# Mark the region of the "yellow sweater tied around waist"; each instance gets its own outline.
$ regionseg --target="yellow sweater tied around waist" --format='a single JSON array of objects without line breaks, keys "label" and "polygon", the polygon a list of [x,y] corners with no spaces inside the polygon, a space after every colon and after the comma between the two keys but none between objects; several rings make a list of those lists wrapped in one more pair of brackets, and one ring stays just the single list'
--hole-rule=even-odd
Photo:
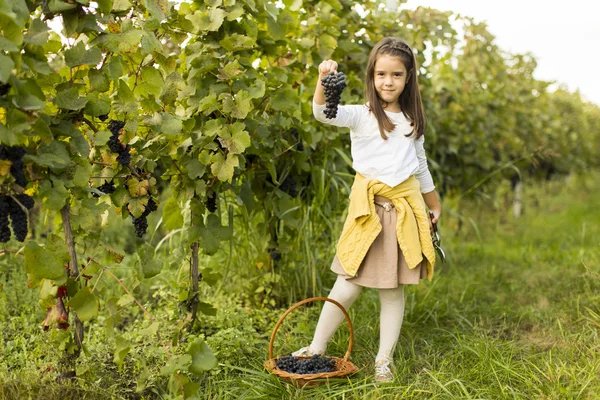
[{"label": "yellow sweater tied around waist", "polygon": [[350,276],[355,276],[368,250],[382,229],[380,221],[375,209],[374,196],[379,195],[390,199],[397,211],[397,224],[396,228],[398,243],[409,268],[413,269],[423,262],[425,257],[428,281],[432,279],[435,261],[435,253],[430,232],[429,222],[423,197],[420,192],[420,184],[414,175],[395,187],[391,187],[377,180],[369,179],[357,172],[350,196],[349,212],[340,238],[337,245],[337,256],[345,272]]}]

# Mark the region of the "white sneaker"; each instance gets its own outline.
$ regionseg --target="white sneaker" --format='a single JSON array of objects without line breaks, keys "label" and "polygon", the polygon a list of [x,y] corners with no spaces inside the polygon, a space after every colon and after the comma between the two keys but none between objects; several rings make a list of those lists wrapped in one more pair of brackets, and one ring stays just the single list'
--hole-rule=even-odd
[{"label": "white sneaker", "polygon": [[393,381],[394,376],[391,369],[391,365],[390,361],[380,360],[381,361],[376,361],[375,366],[375,381],[381,383],[389,382]]},{"label": "white sneaker", "polygon": [[310,346],[306,346],[290,354],[295,357],[302,357],[304,356],[311,357],[316,354],[320,354],[321,353],[316,353]]}]

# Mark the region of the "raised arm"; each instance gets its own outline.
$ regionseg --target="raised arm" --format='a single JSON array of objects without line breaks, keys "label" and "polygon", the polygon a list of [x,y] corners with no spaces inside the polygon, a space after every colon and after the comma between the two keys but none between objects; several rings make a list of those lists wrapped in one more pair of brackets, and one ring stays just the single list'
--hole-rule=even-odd
[{"label": "raised arm", "polygon": [[319,75],[313,99],[313,114],[317,120],[323,123],[340,127],[346,127],[351,129],[355,129],[359,126],[361,114],[361,106],[357,105],[351,105],[345,106],[339,105],[336,118],[330,119],[325,116],[324,111],[326,108],[326,101],[324,92],[324,88],[320,80],[331,72],[337,72],[338,64],[332,60],[325,60],[319,66]]},{"label": "raised arm", "polygon": [[326,103],[325,99],[324,88],[320,80],[327,75],[332,71],[337,73],[338,63],[332,60],[326,60],[321,63],[318,68],[319,72],[319,75],[314,97],[314,102],[319,105],[325,105]]}]

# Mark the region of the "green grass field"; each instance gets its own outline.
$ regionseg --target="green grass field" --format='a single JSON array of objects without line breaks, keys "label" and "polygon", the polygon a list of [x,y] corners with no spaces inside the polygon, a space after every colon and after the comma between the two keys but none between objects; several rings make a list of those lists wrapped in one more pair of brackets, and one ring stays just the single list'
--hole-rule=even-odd
[{"label": "green grass field", "polygon": [[[249,358],[244,370],[236,369],[210,381],[209,388],[223,398],[340,398],[353,399],[376,398],[496,399],[507,398],[530,399],[594,399],[600,397],[600,350],[598,336],[600,325],[600,238],[600,212],[596,209],[600,202],[600,182],[588,179],[548,185],[529,193],[526,214],[517,220],[483,208],[471,214],[478,223],[481,241],[472,229],[459,234],[447,233],[442,240],[451,260],[431,282],[408,290],[405,320],[395,358],[397,382],[376,388],[371,378],[378,341],[378,299],[376,290],[365,290],[350,312],[355,327],[355,345],[351,360],[363,369],[348,382],[314,388],[296,389],[282,383],[260,371],[260,362],[266,355],[257,353],[255,363]],[[347,329],[341,328],[327,352],[332,355],[343,356],[348,342]],[[281,346],[292,349],[306,344],[290,329],[289,336],[294,339],[282,341]],[[312,328],[319,310],[305,312],[314,318],[309,323]]]},{"label": "green grass field", "polygon": [[[349,379],[303,389],[288,385],[266,372],[262,364],[267,358],[268,338],[275,322],[285,309],[248,310],[224,291],[214,296],[220,300],[218,316],[205,320],[206,326],[221,328],[206,337],[221,364],[201,379],[198,398],[217,399],[396,399],[404,398],[431,399],[600,399],[600,246],[600,178],[596,174],[566,182],[562,180],[527,190],[524,216],[517,218],[484,205],[474,205],[468,214],[476,223],[477,230],[467,222],[458,233],[442,224],[443,245],[451,262],[440,267],[433,281],[406,290],[406,315],[395,357],[396,382],[377,387],[372,380],[374,358],[378,348],[379,308],[377,290],[365,289],[349,312],[356,332],[351,359],[361,370]],[[39,310],[33,312],[37,294],[24,289],[24,276],[15,272],[3,275],[4,290],[0,293],[2,360],[0,371],[0,399],[55,398],[169,398],[160,387],[167,383],[153,377],[144,391],[136,391],[136,380],[143,369],[138,366],[115,367],[107,344],[90,345],[90,355],[84,356],[82,363],[91,373],[65,386],[54,383],[56,375],[43,369],[51,365],[49,342],[39,330]],[[292,312],[279,331],[275,343],[275,352],[282,355],[308,343],[320,311],[319,305]],[[348,345],[348,330],[344,323],[329,346],[328,354],[342,357]],[[153,375],[159,367],[149,365],[155,354],[148,354],[148,372]],[[15,302],[20,304],[20,312],[16,312]],[[96,337],[95,327],[89,336]]]}]

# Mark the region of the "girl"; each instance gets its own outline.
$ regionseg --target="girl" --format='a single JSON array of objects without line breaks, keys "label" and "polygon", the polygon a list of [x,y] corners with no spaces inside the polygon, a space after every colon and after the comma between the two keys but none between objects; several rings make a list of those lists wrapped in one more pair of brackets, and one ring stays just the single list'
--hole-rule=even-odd
[{"label": "girl", "polygon": [[[349,211],[331,268],[338,276],[329,296],[348,309],[359,295],[363,287],[378,288],[381,305],[380,346],[375,362],[375,381],[388,382],[394,378],[391,369],[393,352],[399,336],[404,312],[404,284],[419,284],[420,279],[432,278],[435,260],[435,254],[430,235],[431,224],[439,220],[441,208],[428,167],[423,145],[426,122],[418,84],[416,60],[410,46],[397,38],[385,38],[376,44],[369,55],[366,73],[366,104],[338,106],[337,116],[332,119],[325,118],[325,98],[321,78],[333,71],[337,74],[337,62],[328,59],[319,65],[319,77],[313,102],[313,114],[318,121],[337,126],[350,128],[351,152],[356,175],[350,196]],[[324,353],[329,341],[344,317],[342,312],[333,304],[325,302],[311,344],[291,354],[295,356],[307,356]],[[425,204],[433,214],[432,221],[428,219]]]}]

